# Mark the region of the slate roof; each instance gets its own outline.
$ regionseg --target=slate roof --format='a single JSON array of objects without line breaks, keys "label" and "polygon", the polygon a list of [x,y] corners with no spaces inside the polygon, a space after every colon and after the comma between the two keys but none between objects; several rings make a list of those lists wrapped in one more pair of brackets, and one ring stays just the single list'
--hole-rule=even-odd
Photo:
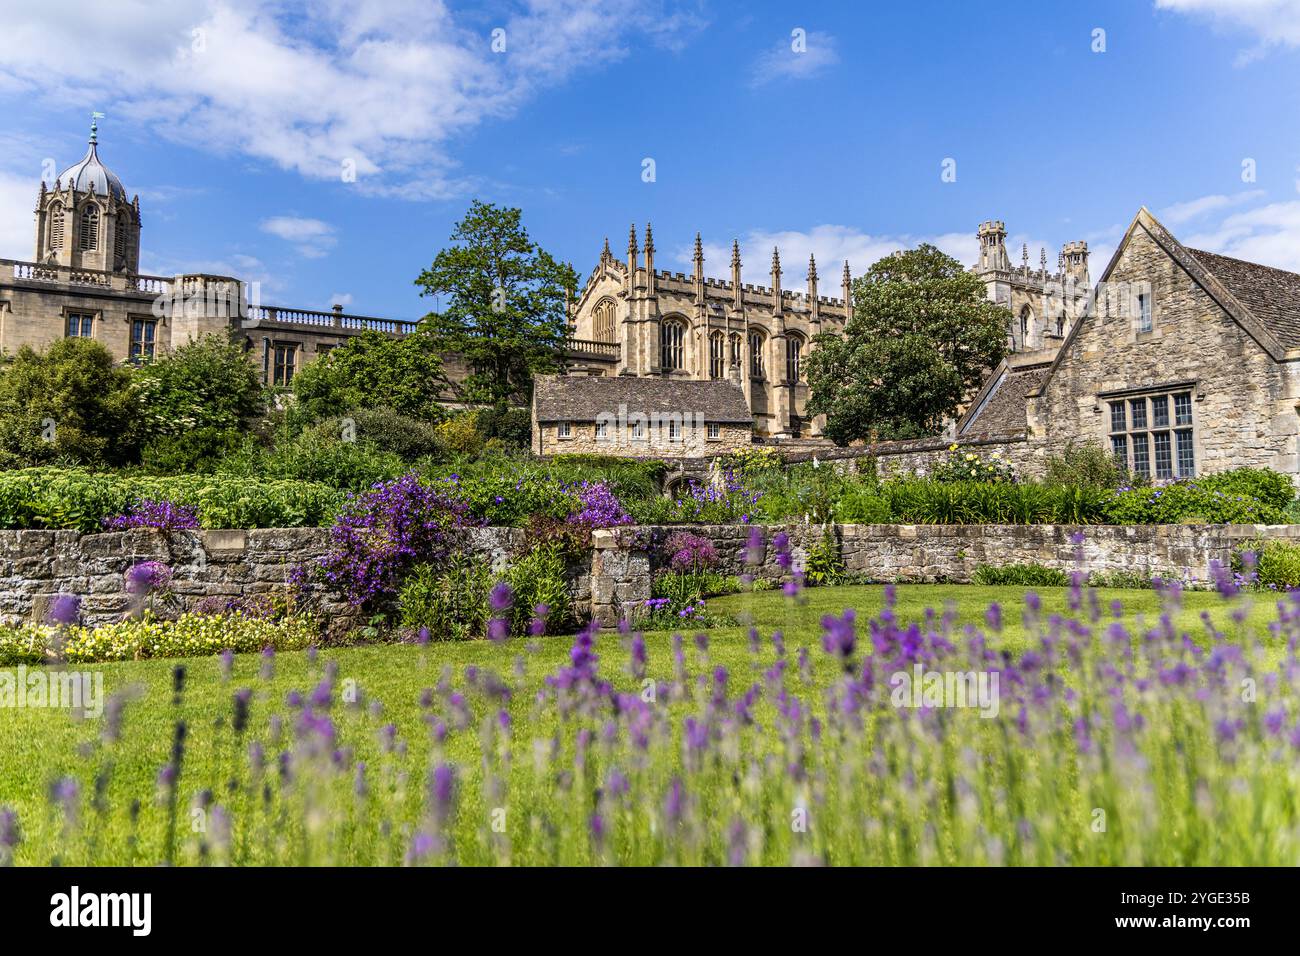
[{"label": "slate roof", "polygon": [[1043,382],[1049,370],[1047,363],[1023,368],[1003,367],[993,373],[994,379],[989,389],[983,391],[977,398],[970,416],[960,423],[959,435],[1006,434],[1023,431],[1027,428],[1027,396]]},{"label": "slate roof", "polygon": [[575,421],[596,421],[601,414],[618,414],[620,405],[626,405],[628,414],[678,414],[702,415],[705,421],[732,424],[752,424],[753,418],[741,388],[727,381],[717,380],[678,380],[650,377],[618,376],[553,376],[537,376],[534,388],[533,402],[538,422]]},{"label": "slate roof", "polygon": [[1300,274],[1204,251],[1188,248],[1189,252],[1287,348],[1300,348]]}]

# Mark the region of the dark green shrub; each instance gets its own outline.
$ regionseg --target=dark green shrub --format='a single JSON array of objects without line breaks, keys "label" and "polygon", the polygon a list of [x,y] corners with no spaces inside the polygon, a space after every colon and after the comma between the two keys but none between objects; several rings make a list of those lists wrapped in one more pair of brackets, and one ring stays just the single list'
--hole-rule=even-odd
[{"label": "dark green shrub", "polygon": [[1290,476],[1267,468],[1239,468],[1228,471],[1200,476],[1194,481],[1203,491],[1220,493],[1230,496],[1244,496],[1258,499],[1265,507],[1281,511],[1287,509],[1296,500],[1296,488]]},{"label": "dark green shrub", "polygon": [[119,466],[136,462],[145,430],[142,423],[140,398],[130,370],[118,366],[109,350],[97,341],[80,338],[60,339],[42,353],[24,345],[14,357],[5,360],[0,379],[0,451],[9,465],[32,465],[67,461],[81,464]]},{"label": "dark green shrub", "polygon": [[245,437],[239,430],[210,426],[204,426],[172,435],[160,435],[150,440],[142,450],[141,465],[148,471],[160,474],[178,474],[209,473],[218,469],[222,461],[236,454],[244,445]]},{"label": "dark green shrub", "polygon": [[508,408],[493,407],[480,410],[477,414],[476,424],[479,431],[487,440],[498,439],[508,447],[516,449],[526,449],[531,446],[532,430],[530,410],[520,408]]},{"label": "dark green shrub", "polygon": [[1063,587],[1070,586],[1070,579],[1066,572],[1034,563],[997,565],[979,565],[972,574],[972,582],[979,585],[998,586]]},{"label": "dark green shrub", "polygon": [[554,545],[535,547],[517,558],[507,571],[506,579],[515,595],[512,610],[512,633],[526,634],[540,606],[546,607],[544,618],[546,633],[566,633],[576,623],[573,612],[566,574],[566,563],[562,548]]},{"label": "dark green shrub", "polygon": [[354,427],[354,438],[359,443],[371,446],[379,452],[394,454],[407,463],[426,457],[437,457],[444,449],[439,441],[435,422],[403,414],[388,406],[374,408],[357,408],[330,422],[339,436],[343,434],[349,419]]},{"label": "dark green shrub", "polygon": [[1115,493],[1106,509],[1106,522],[1117,524],[1231,523],[1266,524],[1280,523],[1286,519],[1283,507],[1266,504],[1254,497],[1209,489],[1199,479],[1155,487],[1124,490]]},{"label": "dark green shrub", "polygon": [[1271,540],[1251,542],[1240,548],[1234,558],[1234,569],[1248,573],[1250,562],[1242,558],[1246,554],[1253,555],[1255,583],[1261,587],[1288,590],[1300,587],[1300,542]]},{"label": "dark green shrub", "polygon": [[184,344],[140,368],[135,374],[146,433],[152,436],[181,436],[196,430],[212,433],[237,432],[266,410],[266,391],[253,364],[242,347],[224,335],[210,334]]},{"label": "dark green shrub", "polygon": [[805,581],[810,586],[829,586],[843,583],[849,575],[840,551],[839,543],[831,533],[827,531],[809,551],[804,568]]},{"label": "dark green shrub", "polygon": [[1134,484],[1133,479],[1120,464],[1114,454],[1094,440],[1077,444],[1069,442],[1060,456],[1049,456],[1045,463],[1044,480],[1046,484],[1111,489]]},{"label": "dark green shrub", "polygon": [[423,564],[415,567],[406,577],[399,592],[398,603],[399,619],[403,625],[416,631],[427,629],[430,640],[461,640],[482,638],[486,635],[489,612],[488,597],[494,581],[489,564],[482,559],[461,553],[452,554],[442,569]]}]

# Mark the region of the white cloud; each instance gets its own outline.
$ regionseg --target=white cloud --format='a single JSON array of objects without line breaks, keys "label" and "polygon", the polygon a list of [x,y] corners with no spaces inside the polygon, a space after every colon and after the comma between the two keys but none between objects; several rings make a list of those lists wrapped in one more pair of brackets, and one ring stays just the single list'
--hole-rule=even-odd
[{"label": "white cloud", "polygon": [[1258,47],[1242,53],[1238,58],[1239,65],[1261,56],[1272,46],[1300,47],[1300,0],[1156,0],[1156,8],[1208,18],[1222,26],[1239,28],[1255,34],[1260,41]]},{"label": "white cloud", "polygon": [[808,32],[802,37],[790,36],[781,39],[771,48],[758,57],[752,69],[751,80],[752,85],[759,86],[778,80],[810,78],[839,62],[835,38],[830,34],[819,32]]},{"label": "white cloud", "polygon": [[264,220],[259,224],[262,231],[280,238],[293,244],[300,255],[307,258],[322,258],[337,244],[336,230],[333,226],[319,219],[287,216],[276,216]]},{"label": "white cloud", "polygon": [[1180,238],[1187,246],[1300,273],[1300,200],[1273,203],[1229,215],[1215,225],[1195,234]]},{"label": "white cloud", "polygon": [[39,186],[32,178],[13,174],[0,170],[0,257],[30,261],[34,251],[35,241],[35,225],[34,214]]},{"label": "white cloud", "polygon": [[1256,189],[1243,191],[1232,195],[1216,194],[1170,205],[1159,212],[1158,218],[1167,225],[1176,226],[1198,219],[1209,213],[1247,204],[1266,195],[1264,190]]},{"label": "white cloud", "polygon": [[342,181],[353,168],[360,189],[416,198],[454,194],[468,185],[456,168],[452,140],[485,119],[510,114],[543,87],[563,81],[575,71],[625,56],[625,37],[642,36],[667,47],[685,43],[701,26],[696,19],[664,9],[665,0],[525,0],[518,12],[501,18],[506,50],[492,52],[492,25],[480,18],[471,27],[439,0],[321,0],[311,4],[281,0],[173,0],[164,6],[144,0],[74,0],[70,3],[10,5],[5,14],[5,57],[0,66],[0,90],[30,96],[35,102],[100,104],[111,117],[102,125],[111,137],[112,117],[125,115],[168,140],[209,152],[250,157],[317,179]]},{"label": "white cloud", "polygon": [[349,293],[340,293],[336,292],[330,296],[329,303],[330,308],[336,305],[342,306],[345,309],[353,303],[354,299],[353,295]]}]

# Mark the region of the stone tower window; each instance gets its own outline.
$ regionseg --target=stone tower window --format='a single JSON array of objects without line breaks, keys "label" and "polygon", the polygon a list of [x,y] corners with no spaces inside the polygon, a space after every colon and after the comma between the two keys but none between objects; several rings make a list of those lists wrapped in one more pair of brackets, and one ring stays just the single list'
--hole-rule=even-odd
[{"label": "stone tower window", "polygon": [[676,370],[683,368],[684,356],[684,327],[679,321],[666,321],[661,324],[660,334],[661,356],[661,367],[665,369]]},{"label": "stone tower window", "polygon": [[125,214],[120,214],[116,220],[114,253],[115,259],[120,262],[124,260],[126,256],[127,240],[127,224]]},{"label": "stone tower window", "polygon": [[726,370],[726,345],[724,336],[722,332],[715,332],[710,337],[710,377],[716,379],[725,378]]},{"label": "stone tower window", "polygon": [[1029,306],[1024,306],[1020,314],[1020,341],[1022,349],[1028,347],[1030,331],[1033,316]]},{"label": "stone tower window", "polygon": [[56,203],[50,206],[49,245],[50,250],[59,250],[63,248],[64,242],[65,215],[62,203]]},{"label": "stone tower window", "polygon": [[84,208],[81,215],[79,237],[79,248],[84,251],[94,251],[98,249],[99,229],[99,208],[92,203]]},{"label": "stone tower window", "polygon": [[754,331],[749,334],[750,364],[750,371],[751,377],[760,378],[764,377],[764,362],[763,358],[764,338],[761,332]]},{"label": "stone tower window", "polygon": [[743,338],[738,334],[732,334],[730,341],[730,364],[738,368],[742,365],[742,348]]}]

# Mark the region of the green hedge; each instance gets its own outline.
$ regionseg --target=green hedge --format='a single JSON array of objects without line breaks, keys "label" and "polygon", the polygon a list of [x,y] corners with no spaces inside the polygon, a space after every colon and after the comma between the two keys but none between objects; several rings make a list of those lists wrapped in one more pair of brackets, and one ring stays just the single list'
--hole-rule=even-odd
[{"label": "green hedge", "polygon": [[203,528],[305,527],[329,525],[344,500],[344,492],[313,482],[207,475],[164,477],[129,476],[53,466],[0,472],[0,529],[71,529],[90,532],[101,528],[104,520],[124,513],[141,499],[165,500],[195,508]]}]

